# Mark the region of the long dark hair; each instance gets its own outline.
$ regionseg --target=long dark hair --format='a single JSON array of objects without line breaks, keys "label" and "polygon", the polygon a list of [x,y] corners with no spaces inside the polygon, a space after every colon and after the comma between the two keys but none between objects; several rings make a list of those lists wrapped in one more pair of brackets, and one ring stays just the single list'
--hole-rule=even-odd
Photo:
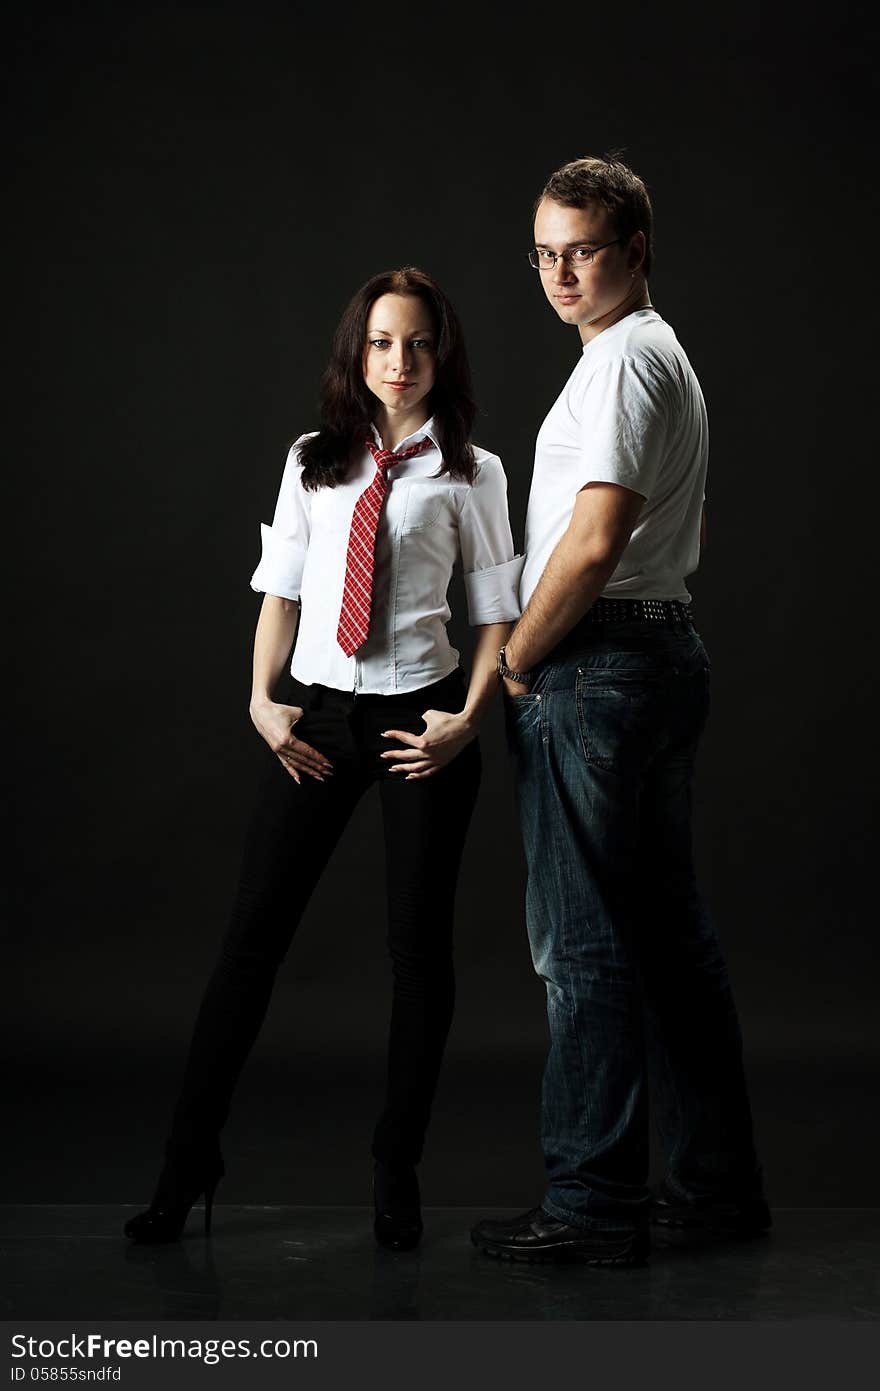
[{"label": "long dark hair", "polygon": [[436,375],[428,401],[444,463],[439,472],[473,483],[476,466],[470,435],[476,413],[470,371],[461,326],[448,298],[429,275],[413,266],[375,275],[358,290],[343,313],[335,333],[330,360],[320,380],[320,430],[301,445],[299,453],[303,466],[302,485],[306,490],[335,485],[346,479],[353,456],[363,450],[377,402],[364,381],[363,362],[368,317],[374,301],[386,294],[413,295],[424,302],[431,314],[436,335]]}]

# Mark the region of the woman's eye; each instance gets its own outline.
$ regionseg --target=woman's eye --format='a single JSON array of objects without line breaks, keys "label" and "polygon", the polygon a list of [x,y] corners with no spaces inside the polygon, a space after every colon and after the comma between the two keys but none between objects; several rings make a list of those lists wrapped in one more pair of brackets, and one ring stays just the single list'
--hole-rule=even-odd
[{"label": "woman's eye", "polygon": [[430,341],[425,339],[416,339],[412,341],[412,347],[419,349],[426,349],[430,350],[431,346],[432,346]]},{"label": "woman's eye", "polygon": [[370,346],[378,348],[383,348],[389,346],[389,340],[382,338],[370,339]]}]

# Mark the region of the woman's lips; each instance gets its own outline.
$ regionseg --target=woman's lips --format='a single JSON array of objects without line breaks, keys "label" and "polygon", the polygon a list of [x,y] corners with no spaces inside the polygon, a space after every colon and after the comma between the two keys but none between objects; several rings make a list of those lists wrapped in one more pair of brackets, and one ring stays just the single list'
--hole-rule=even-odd
[{"label": "woman's lips", "polygon": [[397,381],[385,383],[393,389],[400,391],[406,390],[415,385],[415,382],[395,382]]}]

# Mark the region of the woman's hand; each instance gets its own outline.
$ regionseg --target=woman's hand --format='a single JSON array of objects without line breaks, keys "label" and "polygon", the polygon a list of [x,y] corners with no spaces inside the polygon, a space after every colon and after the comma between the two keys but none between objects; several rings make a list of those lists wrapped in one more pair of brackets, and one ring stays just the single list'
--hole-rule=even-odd
[{"label": "woman's hand", "polygon": [[293,729],[304,713],[302,707],[290,706],[270,701],[251,704],[250,713],[255,727],[279,759],[282,765],[297,783],[301,784],[301,773],[305,773],[321,781],[333,772],[331,763],[316,749],[295,737]]},{"label": "woman's hand", "polygon": [[383,737],[397,740],[408,746],[405,750],[396,749],[381,753],[380,758],[393,763],[389,771],[406,773],[406,780],[431,776],[448,763],[476,736],[476,728],[468,714],[455,714],[429,709],[422,716],[427,729],[420,735],[413,735],[405,731],[389,730],[383,732]]}]

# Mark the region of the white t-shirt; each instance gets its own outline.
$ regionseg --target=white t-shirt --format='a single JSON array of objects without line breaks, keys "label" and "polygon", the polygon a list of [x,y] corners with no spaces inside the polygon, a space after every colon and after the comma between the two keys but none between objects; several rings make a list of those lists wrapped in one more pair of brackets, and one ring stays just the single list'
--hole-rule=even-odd
[{"label": "white t-shirt", "polygon": [[[302,435],[289,451],[271,527],[262,524],[262,557],[250,581],[252,589],[300,601],[301,610],[291,669],[297,680],[363,693],[389,694],[414,690],[438,681],[455,669],[459,654],[449,641],[445,627],[451,615],[446,596],[455,562],[460,559],[471,626],[514,620],[519,616],[518,587],[524,558],[515,555],[508,515],[506,477],[499,457],[475,446],[476,472],[473,484],[437,472],[443,462],[432,419],[396,446],[400,451],[428,436],[434,446],[423,454],[392,464],[377,530],[369,634],[361,649],[347,657],[337,641],[352,515],[358,499],[376,475],[376,463],[366,445],[344,482],[312,492],[302,488],[298,446],[308,437]],[[375,442],[383,444],[373,426]]]},{"label": "white t-shirt", "polygon": [[574,370],[539,431],[526,523],[526,559],[519,596],[525,608],[555,547],[569,524],[578,491],[591,481],[617,482],[647,499],[620,562],[602,593],[609,597],[691,600],[684,579],[698,566],[700,521],[707,472],[708,434],[705,404],[696,376],[671,327],[651,308],[631,313],[586,344]]}]

